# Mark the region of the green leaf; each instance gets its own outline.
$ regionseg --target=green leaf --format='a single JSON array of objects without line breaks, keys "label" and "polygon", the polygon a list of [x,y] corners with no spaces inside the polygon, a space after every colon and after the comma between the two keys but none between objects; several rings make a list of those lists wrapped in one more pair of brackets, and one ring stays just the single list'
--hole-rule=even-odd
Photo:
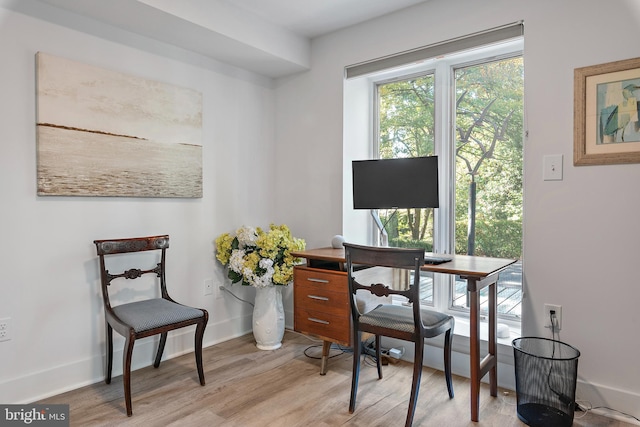
[{"label": "green leaf", "polygon": [[242,280],[243,276],[240,274],[230,269],[229,268],[228,274],[228,278],[231,279],[232,283],[236,283]]}]

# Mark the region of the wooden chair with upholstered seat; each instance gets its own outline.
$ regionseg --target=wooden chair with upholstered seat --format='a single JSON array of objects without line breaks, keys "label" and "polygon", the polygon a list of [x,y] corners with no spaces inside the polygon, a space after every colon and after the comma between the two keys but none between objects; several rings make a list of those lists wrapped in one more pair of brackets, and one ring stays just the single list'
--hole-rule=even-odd
[{"label": "wooden chair with upholstered seat", "polygon": [[[169,235],[158,236],[104,240],[95,240],[100,267],[101,287],[105,312],[106,348],[105,383],[110,384],[111,378],[113,355],[113,341],[112,334],[113,328],[125,338],[123,357],[123,381],[127,416],[132,416],[131,389],[131,359],[135,342],[138,339],[160,334],[160,338],[153,367],[159,367],[169,331],[196,324],[195,335],[195,356],[200,385],[205,385],[205,380],[202,359],[203,334],[208,320],[208,314],[206,310],[194,308],[180,304],[171,299],[167,291],[165,271],[166,261],[166,251],[169,246]],[[109,287],[115,280],[123,285],[148,274],[156,275],[160,291],[159,297],[135,301],[112,306],[110,300]],[[106,256],[119,256],[136,253],[143,251],[159,251],[159,262],[149,269],[129,268],[120,273],[113,274],[107,269],[105,260]],[[117,265],[125,265],[126,259],[119,259]],[[142,262],[138,256],[137,261]]]},{"label": "wooden chair with upholstered seat", "polygon": [[[449,397],[454,397],[451,375],[451,349],[454,318],[442,313],[421,308],[419,294],[420,268],[424,263],[424,250],[399,248],[364,246],[344,243],[351,305],[354,349],[351,393],[349,410],[352,414],[355,409],[360,366],[361,344],[361,333],[367,332],[375,335],[378,377],[382,378],[380,343],[380,335],[415,342],[412,388],[405,426],[412,426],[418,396],[423,365],[424,340],[444,334],[444,360],[445,376]],[[401,295],[408,299],[411,306],[392,304],[389,298],[372,310],[361,314],[356,303],[356,294],[358,290],[368,292],[378,297],[389,297],[393,295]],[[372,274],[362,274],[361,266],[384,267],[379,275],[371,268]],[[354,265],[359,269],[355,275]]]}]

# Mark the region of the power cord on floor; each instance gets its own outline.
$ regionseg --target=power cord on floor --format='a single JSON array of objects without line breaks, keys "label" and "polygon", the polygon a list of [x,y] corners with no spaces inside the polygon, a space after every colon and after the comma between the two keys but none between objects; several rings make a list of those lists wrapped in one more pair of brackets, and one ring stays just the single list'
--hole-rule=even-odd
[{"label": "power cord on floor", "polygon": [[[314,356],[309,353],[311,349],[322,348],[324,341],[320,339],[314,338],[306,334],[293,330],[294,329],[285,328],[286,332],[294,333],[306,338],[312,342],[317,343],[313,345],[308,346],[303,352],[306,357],[313,359],[320,360],[323,356]],[[351,353],[352,349],[348,347],[345,347],[335,343],[332,343],[330,350],[336,350],[340,352],[329,356],[331,358],[339,356],[345,353]]]},{"label": "power cord on floor", "polygon": [[594,407],[589,401],[580,400],[576,402],[576,409],[584,413],[579,416],[574,416],[574,418],[579,419],[585,417],[590,411],[595,410],[605,410],[612,411],[621,415],[627,417],[636,421],[640,422],[639,418],[632,415],[609,407],[603,406],[598,406]]},{"label": "power cord on floor", "polygon": [[[345,353],[351,352],[351,349],[347,348],[335,344],[331,344],[330,350],[338,350],[339,352],[328,356],[329,359],[340,356]],[[309,354],[310,349],[322,348],[322,343],[317,345],[312,345],[306,348],[304,351],[305,356],[312,359],[320,360],[323,356],[314,356]]]},{"label": "power cord on floor", "polygon": [[508,391],[503,391],[501,395],[501,400],[504,404],[512,406],[516,406],[517,405],[517,401],[515,399],[515,394],[514,392],[514,397],[511,397],[511,393]]}]

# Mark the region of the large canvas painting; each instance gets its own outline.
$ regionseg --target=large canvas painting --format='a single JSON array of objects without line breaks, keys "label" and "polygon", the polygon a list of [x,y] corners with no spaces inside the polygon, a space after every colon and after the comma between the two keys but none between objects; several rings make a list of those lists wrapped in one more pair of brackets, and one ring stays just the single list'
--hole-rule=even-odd
[{"label": "large canvas painting", "polygon": [[177,197],[202,198],[202,95],[197,91],[97,67],[39,52],[36,56],[37,72],[37,173],[38,195],[69,196]]}]

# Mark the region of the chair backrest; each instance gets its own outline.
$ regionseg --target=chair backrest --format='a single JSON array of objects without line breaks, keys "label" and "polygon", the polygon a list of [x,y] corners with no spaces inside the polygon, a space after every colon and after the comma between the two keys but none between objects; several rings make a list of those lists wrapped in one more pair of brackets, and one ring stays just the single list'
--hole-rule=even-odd
[{"label": "chair backrest", "polygon": [[[414,249],[366,246],[344,243],[350,293],[354,296],[358,290],[366,290],[379,297],[385,297],[395,294],[404,296],[411,302],[418,302],[414,307],[419,319],[419,290],[420,268],[424,263],[424,249]],[[366,270],[360,270],[356,273],[356,266],[384,267],[393,269],[391,274],[366,274]],[[408,275],[413,271],[412,283],[409,283]],[[352,297],[352,311],[356,308]],[[367,284],[370,280],[374,280],[374,282]],[[399,281],[401,286],[397,286]]]},{"label": "chair backrest", "polygon": [[[100,261],[101,287],[105,305],[110,308],[108,287],[114,279],[122,278],[127,279],[136,279],[146,274],[155,274],[160,280],[161,296],[166,299],[170,299],[166,288],[165,273],[165,268],[166,250],[169,246],[169,235],[117,239],[99,240],[94,241]],[[120,273],[111,274],[106,267],[105,256],[146,251],[152,251],[155,250],[161,250],[161,256],[160,261],[154,268],[148,269],[131,268]]]}]

